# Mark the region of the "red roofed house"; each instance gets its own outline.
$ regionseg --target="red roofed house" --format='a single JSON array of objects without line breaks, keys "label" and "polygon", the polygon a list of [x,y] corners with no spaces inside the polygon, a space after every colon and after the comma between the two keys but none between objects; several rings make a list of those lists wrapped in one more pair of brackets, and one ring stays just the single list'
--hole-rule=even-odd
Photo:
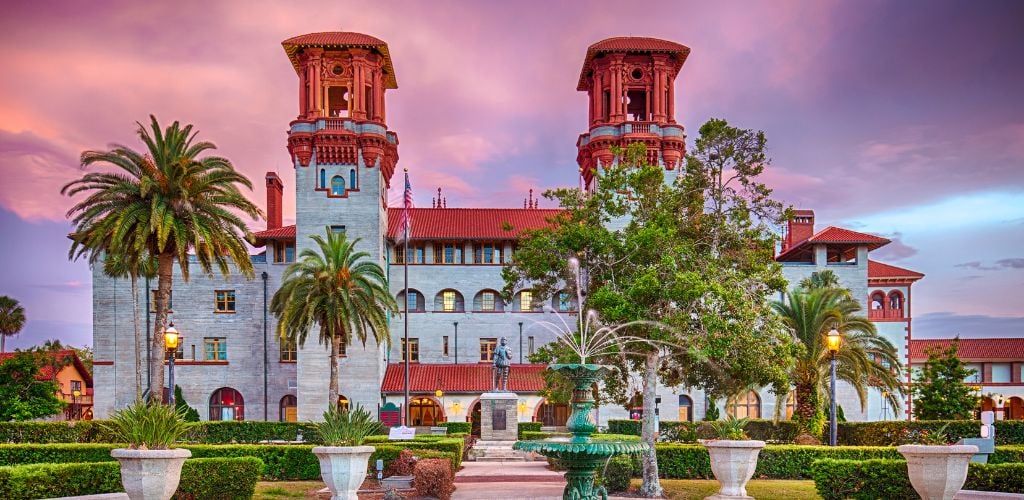
[{"label": "red roofed house", "polygon": [[[90,373],[75,351],[70,349],[46,353],[50,360],[41,369],[37,378],[41,380],[54,381],[58,384],[58,391],[57,396],[68,404],[61,418],[65,420],[91,420],[93,413],[93,380]],[[0,353],[0,364],[14,356],[15,352]],[[54,367],[59,367],[55,374]]]},{"label": "red roofed house", "polygon": [[[982,397],[981,411],[993,410],[997,419],[1024,419],[1024,352],[1024,338],[967,338],[958,340],[958,357],[977,372],[964,381],[973,385]],[[922,339],[909,342],[908,364],[916,370],[928,359],[928,352],[932,349],[946,349],[954,339]]]}]

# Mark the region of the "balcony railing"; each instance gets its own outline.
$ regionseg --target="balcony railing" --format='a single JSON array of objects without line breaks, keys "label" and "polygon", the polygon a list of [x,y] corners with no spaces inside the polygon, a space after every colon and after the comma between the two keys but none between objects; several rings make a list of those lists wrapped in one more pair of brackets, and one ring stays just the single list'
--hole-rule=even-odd
[{"label": "balcony railing", "polygon": [[870,309],[868,315],[869,320],[892,320],[903,319],[905,318],[903,309]]}]

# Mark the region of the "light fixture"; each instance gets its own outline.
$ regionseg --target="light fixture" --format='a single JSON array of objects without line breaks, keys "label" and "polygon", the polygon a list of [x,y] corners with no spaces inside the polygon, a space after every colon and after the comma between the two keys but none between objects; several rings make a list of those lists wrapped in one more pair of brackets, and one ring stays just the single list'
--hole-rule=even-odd
[{"label": "light fixture", "polygon": [[520,414],[525,414],[527,410],[527,404],[524,400],[520,400],[518,404],[518,410]]},{"label": "light fixture", "polygon": [[834,327],[833,327],[826,336],[827,340],[827,345],[829,352],[833,354],[833,355],[839,351],[842,340],[842,337],[839,331]]},{"label": "light fixture", "polygon": [[179,334],[172,321],[168,326],[164,333],[166,347],[170,349],[176,349],[178,344]]},{"label": "light fixture", "polygon": [[443,397],[444,394],[442,390],[441,389],[437,389],[434,394],[437,398],[439,398]]}]

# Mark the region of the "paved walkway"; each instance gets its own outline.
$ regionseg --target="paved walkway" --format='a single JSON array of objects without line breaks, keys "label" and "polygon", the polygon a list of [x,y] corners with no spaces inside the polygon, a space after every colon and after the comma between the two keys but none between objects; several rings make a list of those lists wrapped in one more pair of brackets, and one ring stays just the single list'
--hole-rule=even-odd
[{"label": "paved walkway", "polygon": [[463,468],[455,475],[456,490],[453,495],[454,500],[471,499],[506,500],[537,499],[550,500],[560,500],[565,486],[564,473],[548,470],[546,462],[463,462]]}]

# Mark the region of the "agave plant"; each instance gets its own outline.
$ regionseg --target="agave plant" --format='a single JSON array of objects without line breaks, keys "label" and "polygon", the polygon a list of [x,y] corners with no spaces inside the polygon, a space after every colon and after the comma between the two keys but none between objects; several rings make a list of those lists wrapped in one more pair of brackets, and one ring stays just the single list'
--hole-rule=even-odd
[{"label": "agave plant", "polygon": [[748,440],[749,438],[743,429],[748,422],[748,418],[737,419],[731,415],[727,420],[719,420],[710,423],[715,432],[718,439],[725,440]]},{"label": "agave plant", "polygon": [[138,398],[134,403],[123,409],[116,411],[110,419],[110,424],[102,424],[105,429],[120,441],[128,443],[130,449],[153,450],[161,450],[168,449],[187,432],[188,426],[184,419],[184,411],[154,402],[147,402]]},{"label": "agave plant", "polygon": [[331,408],[323,414],[324,420],[316,425],[325,446],[361,446],[366,438],[378,432],[382,429],[381,423],[374,420],[370,413],[358,404],[353,410],[340,410],[336,408]]}]

